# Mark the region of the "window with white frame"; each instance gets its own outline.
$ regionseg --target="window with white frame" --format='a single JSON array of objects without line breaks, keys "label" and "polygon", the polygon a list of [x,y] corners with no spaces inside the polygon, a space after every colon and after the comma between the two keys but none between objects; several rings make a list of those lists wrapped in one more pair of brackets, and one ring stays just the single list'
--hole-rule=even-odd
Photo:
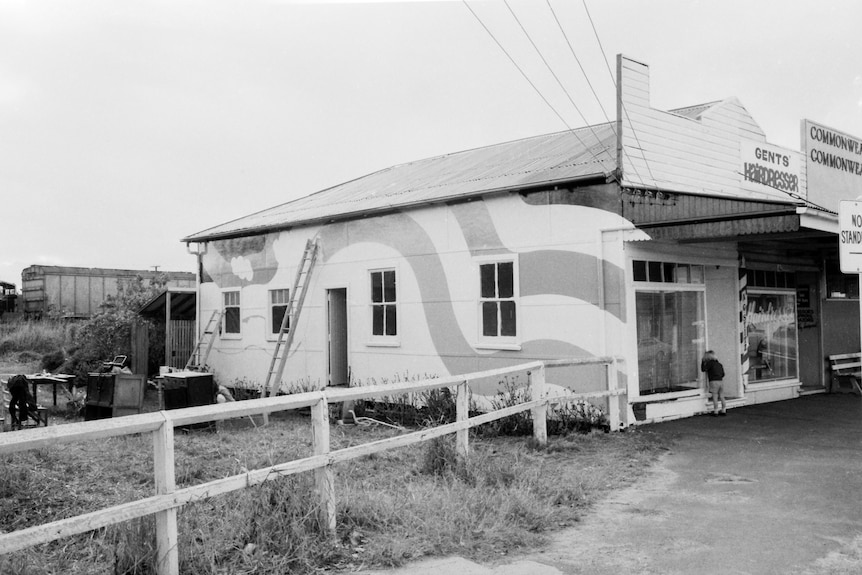
[{"label": "window with white frame", "polygon": [[638,350],[639,391],[641,395],[686,391],[699,389],[699,372],[700,358],[704,352],[706,331],[704,267],[700,265],[657,261],[633,260],[633,278],[635,282],[635,298]]},{"label": "window with white frame", "polygon": [[372,336],[397,336],[397,292],[396,273],[394,269],[373,271],[370,273],[371,289],[372,324]]},{"label": "window with white frame", "polygon": [[223,292],[224,313],[223,324],[223,335],[239,335],[241,331],[240,294],[240,290],[228,291]]},{"label": "window with white frame", "polygon": [[495,262],[483,263],[479,265],[480,278],[480,294],[481,332],[483,337],[489,338],[515,337],[517,332],[515,267],[513,261],[501,261]]},{"label": "window with white frame", "polygon": [[289,289],[275,289],[269,291],[270,323],[270,330],[269,335],[274,336],[279,334],[283,322],[287,321],[285,332],[289,329],[289,318],[284,320],[288,310],[289,298]]}]

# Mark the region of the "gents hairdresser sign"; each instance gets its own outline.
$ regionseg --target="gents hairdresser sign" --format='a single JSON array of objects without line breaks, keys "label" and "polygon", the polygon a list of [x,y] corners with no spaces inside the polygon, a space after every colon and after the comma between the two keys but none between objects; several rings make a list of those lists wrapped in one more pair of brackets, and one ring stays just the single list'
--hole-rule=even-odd
[{"label": "gents hairdresser sign", "polygon": [[782,195],[781,192],[800,195],[800,167],[799,152],[759,142],[741,141],[742,172],[745,189]]},{"label": "gents hairdresser sign", "polygon": [[802,137],[806,163],[808,199],[815,204],[837,211],[841,200],[851,199],[862,195],[862,138],[855,137],[821,125],[809,120],[804,120]]}]

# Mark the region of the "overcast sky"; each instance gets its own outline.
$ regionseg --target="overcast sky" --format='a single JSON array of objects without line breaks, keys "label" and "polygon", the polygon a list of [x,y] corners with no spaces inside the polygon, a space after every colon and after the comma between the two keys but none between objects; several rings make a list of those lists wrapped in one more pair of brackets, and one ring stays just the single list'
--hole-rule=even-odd
[{"label": "overcast sky", "polygon": [[[35,264],[193,271],[196,263],[179,240],[184,236],[395,164],[573,127],[606,121],[545,0],[510,0],[509,4],[581,111],[577,112],[541,62],[503,1],[471,1],[469,5],[565,119],[565,124],[537,94],[463,2],[358,2],[34,0],[0,0],[0,280],[21,284],[21,269]],[[770,143],[800,149],[800,120],[804,118],[862,137],[862,63],[859,46],[862,1],[743,0],[586,0],[611,67],[618,52],[650,65],[653,106],[668,109],[737,96],[765,131]],[[608,116],[615,116],[614,88],[581,0],[552,0],[551,4]]]}]

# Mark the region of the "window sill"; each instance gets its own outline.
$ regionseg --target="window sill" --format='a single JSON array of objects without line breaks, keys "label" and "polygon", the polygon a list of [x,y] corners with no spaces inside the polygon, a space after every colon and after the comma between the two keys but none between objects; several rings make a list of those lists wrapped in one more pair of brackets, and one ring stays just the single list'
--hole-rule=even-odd
[{"label": "window sill", "polygon": [[239,334],[231,334],[229,335],[223,334],[219,336],[221,340],[241,340],[243,335]]},{"label": "window sill", "polygon": [[484,342],[480,342],[473,346],[477,349],[495,350],[514,351],[521,351],[522,348],[520,344],[514,343],[502,343]]},{"label": "window sill", "polygon": [[372,340],[365,343],[366,347],[380,347],[397,348],[401,346],[400,340],[389,341],[383,340]]},{"label": "window sill", "polygon": [[757,391],[800,386],[800,382],[798,378],[788,378],[786,379],[769,380],[759,381],[748,381],[747,391]]},{"label": "window sill", "polygon": [[692,397],[696,397],[708,395],[700,388],[693,388],[688,390],[672,392],[638,395],[637,398],[632,400],[641,403],[647,403],[665,401],[672,399],[678,399]]},{"label": "window sill", "polygon": [[[267,334],[265,338],[267,342],[270,342],[274,343],[278,341],[278,334]],[[289,332],[285,332],[283,340],[284,338],[285,340],[288,336]]]}]

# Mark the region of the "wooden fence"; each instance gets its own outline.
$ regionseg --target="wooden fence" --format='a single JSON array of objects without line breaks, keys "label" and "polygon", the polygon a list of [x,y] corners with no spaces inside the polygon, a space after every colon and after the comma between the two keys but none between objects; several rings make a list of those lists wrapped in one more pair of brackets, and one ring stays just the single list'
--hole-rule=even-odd
[{"label": "wooden fence", "polygon": [[[528,410],[532,412],[535,439],[541,443],[547,442],[547,410],[549,405],[589,398],[608,398],[608,419],[613,431],[619,428],[619,403],[615,398],[627,392],[617,388],[617,358],[604,357],[584,360],[559,360],[527,363],[507,368],[449,377],[394,384],[329,389],[254,400],[149,413],[0,434],[0,455],[80,441],[144,433],[152,433],[154,449],[155,494],[150,497],[0,535],[0,553],[8,553],[148,515],[156,515],[157,571],[162,575],[178,574],[178,555],[177,510],[188,503],[256,485],[274,478],[314,470],[323,526],[334,532],[336,526],[335,497],[332,465],[386,450],[411,445],[455,432],[458,455],[468,455],[468,432],[470,428]],[[177,489],[175,481],[174,427],[297,409],[311,407],[313,455],[308,457],[193,486]],[[435,389],[456,386],[456,422],[330,452],[329,404]],[[528,375],[531,401],[472,417],[468,416],[469,382],[480,378],[499,377],[525,370]],[[546,367],[563,367],[577,365],[606,365],[606,391],[548,397],[545,376]]]}]

